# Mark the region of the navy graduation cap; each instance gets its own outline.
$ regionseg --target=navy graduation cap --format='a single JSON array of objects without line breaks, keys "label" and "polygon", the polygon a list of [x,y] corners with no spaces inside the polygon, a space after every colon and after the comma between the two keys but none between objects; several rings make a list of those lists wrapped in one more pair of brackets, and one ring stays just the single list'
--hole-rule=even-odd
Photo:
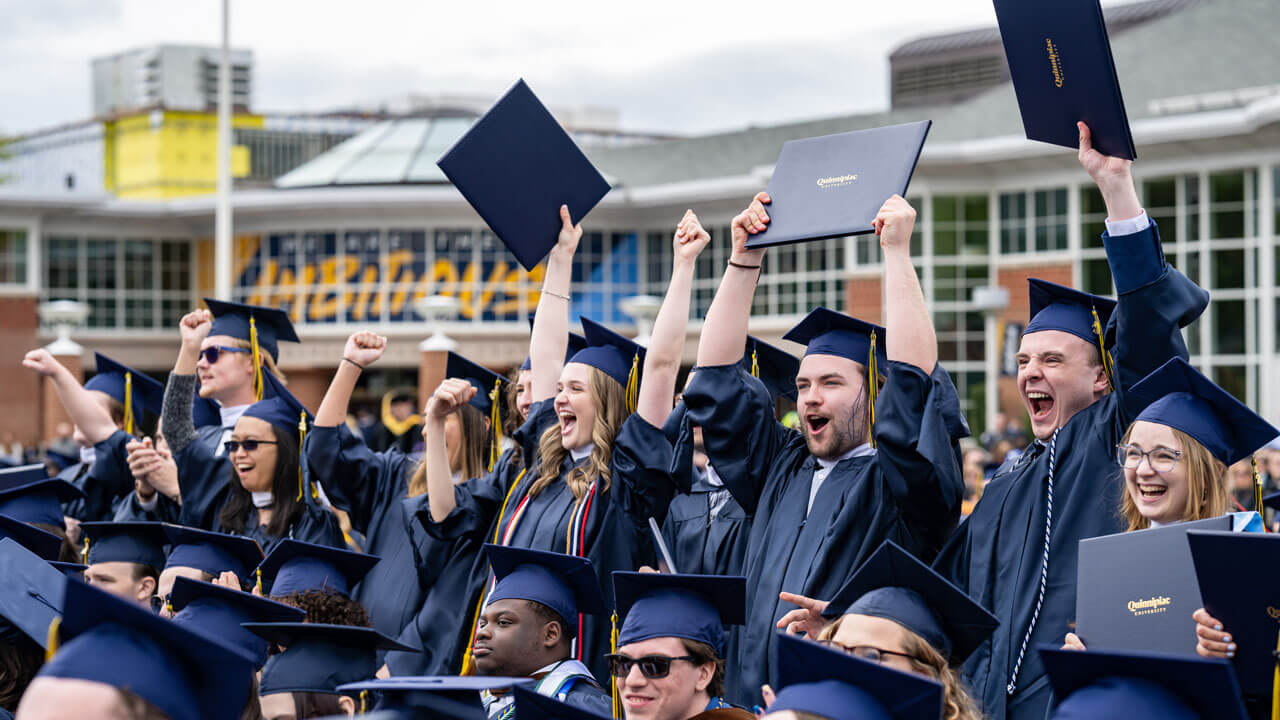
[{"label": "navy graduation cap", "polygon": [[501,388],[506,381],[504,377],[450,350],[447,357],[446,377],[464,379],[478,391],[469,403],[487,415],[495,405],[500,406]]},{"label": "navy graduation cap", "polygon": [[60,572],[66,577],[78,579],[83,579],[83,572],[87,569],[86,565],[75,563],[56,561],[48,561],[49,565]]},{"label": "navy graduation cap", "polygon": [[495,585],[485,604],[507,599],[517,599],[535,602],[546,606],[562,618],[565,631],[571,636],[576,635],[576,619],[579,614],[601,615],[607,612],[598,579],[589,559],[564,554],[490,544],[484,546],[495,577]]},{"label": "navy graduation cap", "polygon": [[1042,646],[1039,652],[1059,705],[1053,717],[1060,720],[1128,720],[1132,718],[1159,718],[1170,720],[1244,720],[1248,717],[1241,699],[1241,692],[1229,661],[1132,651],[1092,650],[1084,652]]},{"label": "navy graduation cap", "polygon": [[172,621],[187,628],[238,648],[245,654],[254,658],[254,668],[261,668],[268,658],[268,642],[245,628],[241,624],[255,622],[302,622],[307,612],[298,608],[234,589],[185,577],[177,577],[167,603],[173,614]]},{"label": "navy graduation cap", "polygon": [[586,364],[603,372],[623,386],[626,391],[629,412],[634,412],[641,373],[646,352],[643,347],[631,340],[585,317],[580,317],[587,346],[572,356],[570,362]]},{"label": "navy graduation cap", "polygon": [[379,561],[380,557],[291,539],[284,539],[277,544],[256,569],[257,586],[272,597],[283,597],[296,592],[327,591],[350,596],[351,590]]},{"label": "navy graduation cap", "polygon": [[169,541],[162,522],[82,522],[81,529],[84,540],[82,555],[86,566],[104,562],[126,562],[146,565],[159,570],[165,567],[165,547]]},{"label": "navy graduation cap", "polygon": [[920,636],[955,665],[959,665],[994,632],[999,623],[995,617],[947,580],[892,541],[885,541],[836,594],[822,614],[830,619],[849,614],[867,615],[891,620]]},{"label": "navy graduation cap", "polygon": [[85,383],[84,388],[105,393],[124,406],[123,430],[128,434],[137,435],[137,421],[143,409],[159,416],[162,412],[164,385],[145,374],[119,363],[100,353],[95,353],[97,374]]},{"label": "navy graduation cap", "polygon": [[60,555],[62,544],[62,540],[59,536],[5,515],[0,515],[0,538],[10,538],[29,551],[48,562],[56,561]]},{"label": "navy graduation cap", "polygon": [[825,647],[812,641],[781,633],[774,649],[774,666],[778,668],[777,698],[769,708],[770,713],[787,710],[814,715],[831,720],[939,720],[943,707],[943,688],[941,684],[925,677],[897,670]]},{"label": "navy graduation cap", "polygon": [[745,354],[741,364],[752,376],[760,379],[775,399],[781,395],[795,400],[797,396],[795,380],[799,370],[800,360],[791,354],[756,337],[748,335]]},{"label": "navy graduation cap", "polygon": [[520,720],[610,720],[611,716],[596,713],[561,701],[553,697],[548,697],[521,687],[514,687],[513,692],[515,701],[516,715]]},{"label": "navy graduation cap", "polygon": [[1182,431],[1194,438],[1216,458],[1228,466],[1248,457],[1280,435],[1280,431],[1202,374],[1181,358],[1173,358],[1132,387],[1125,399],[1144,409],[1134,419],[1166,425]]},{"label": "navy graduation cap", "polygon": [[[888,364],[885,339],[887,332],[884,327],[857,319],[824,307],[818,307],[812,311],[798,324],[786,333],[783,338],[806,346],[805,356],[818,354],[842,357],[864,365],[867,387],[866,413],[869,431],[874,429],[874,409],[880,386],[880,377]],[[868,435],[873,448],[876,444],[873,432]]]},{"label": "navy graduation cap", "polygon": [[131,603],[76,580],[67,580],[63,615],[58,629],[53,657],[40,669],[38,676],[86,680],[129,690],[161,709],[172,720],[238,720],[247,700],[253,675],[252,660],[231,647],[215,641]]},{"label": "navy graduation cap", "polygon": [[261,547],[256,540],[242,536],[208,531],[177,525],[165,525],[163,529],[169,541],[170,549],[166,567],[192,567],[217,577],[224,571],[231,571],[242,580],[247,579],[249,573],[261,563],[264,557]]},{"label": "navy graduation cap", "polygon": [[565,204],[574,223],[578,223],[610,191],[610,185],[521,78],[436,161],[441,170],[526,270],[532,270],[556,244],[561,225],[557,209]]},{"label": "navy graduation cap", "polygon": [[67,481],[57,478],[50,478],[43,463],[0,469],[0,513],[26,523],[42,523],[64,528],[64,515],[61,504],[85,497],[83,492]]},{"label": "navy graduation cap", "polygon": [[392,650],[406,652],[419,652],[371,628],[300,622],[283,622],[254,623],[242,626],[267,641],[285,647],[284,651],[272,656],[263,667],[260,679],[259,695],[287,692],[308,692],[338,694],[338,686],[373,678],[377,670],[376,655],[377,650]]},{"label": "navy graduation cap", "polygon": [[264,371],[261,353],[265,352],[274,360],[278,359],[278,341],[300,342],[287,313],[281,309],[203,298],[214,318],[209,336],[227,336],[248,342],[254,369],[254,383],[255,397],[260,400],[267,396],[265,378],[272,374]]},{"label": "navy graduation cap", "polygon": [[12,539],[0,539],[0,576],[5,580],[0,585],[0,642],[12,644],[15,639],[12,633],[18,631],[42,648],[46,648],[49,626],[61,615],[64,599],[65,579],[62,573]]},{"label": "navy graduation cap", "polygon": [[488,717],[481,701],[481,692],[517,688],[522,684],[533,682],[531,678],[520,678],[493,676],[431,676],[425,677],[396,677],[370,680],[341,685],[336,689],[343,694],[360,696],[363,705],[367,705],[370,694],[378,696],[377,710],[397,711],[399,718],[431,720],[484,720]]},{"label": "navy graduation cap", "polygon": [[1099,349],[1109,383],[1115,388],[1110,354],[1107,349],[1106,332],[1107,324],[1117,305],[1116,301],[1036,278],[1028,278],[1030,313],[1023,335],[1044,331],[1062,331],[1076,336]]},{"label": "navy graduation cap", "polygon": [[618,615],[625,617],[618,634],[618,646],[660,637],[678,637],[704,643],[715,649],[717,655],[723,655],[725,638],[724,625],[742,625],[746,620],[746,578],[741,576],[726,576],[613,571],[612,575]]}]

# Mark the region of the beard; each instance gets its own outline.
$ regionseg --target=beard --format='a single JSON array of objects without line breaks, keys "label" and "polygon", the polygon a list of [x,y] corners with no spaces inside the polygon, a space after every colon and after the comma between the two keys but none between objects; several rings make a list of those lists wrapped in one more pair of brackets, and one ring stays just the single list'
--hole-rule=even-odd
[{"label": "beard", "polygon": [[810,454],[822,459],[831,459],[839,456],[866,442],[869,436],[865,404],[866,394],[864,389],[847,415],[834,417],[829,421],[827,437],[821,441],[811,438],[809,424],[802,416],[800,426]]}]

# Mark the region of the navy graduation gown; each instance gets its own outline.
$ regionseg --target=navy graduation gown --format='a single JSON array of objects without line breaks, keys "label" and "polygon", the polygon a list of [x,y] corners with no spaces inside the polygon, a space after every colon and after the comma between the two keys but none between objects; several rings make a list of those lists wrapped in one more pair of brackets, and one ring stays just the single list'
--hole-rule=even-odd
[{"label": "navy graduation gown", "polygon": [[[563,553],[573,547],[593,563],[609,608],[613,606],[611,571],[654,565],[653,546],[647,520],[669,505],[672,492],[669,481],[657,486],[654,479],[666,474],[669,456],[636,429],[640,416],[632,415],[623,425],[615,439],[611,461],[612,477],[608,489],[599,484],[580,501],[576,501],[563,479],[575,465],[568,456],[560,469],[560,480],[549,484],[541,493],[525,502],[528,490],[537,476],[536,464],[511,496],[499,538],[505,536],[520,505],[525,505],[508,541],[509,545]],[[505,498],[498,482],[480,482],[455,485],[456,508],[440,523],[426,522],[426,531],[438,539],[451,540],[463,537],[482,538],[491,530]],[[580,658],[598,678],[609,678],[604,657],[610,650],[610,618],[585,616],[579,638]],[[543,400],[532,405],[526,427],[533,430],[531,443],[557,422],[553,401]],[[584,523],[578,511],[586,509]]]},{"label": "navy graduation gown", "polygon": [[701,426],[710,461],[747,514],[753,515],[745,559],[745,574],[748,580],[747,624],[740,629],[738,651],[728,662],[729,700],[747,705],[758,703],[760,686],[774,676],[769,663],[778,619],[792,608],[777,597],[782,590],[817,598],[832,598],[857,567],[888,538],[921,557],[930,560],[956,525],[963,489],[957,441],[968,434],[949,375],[938,365],[931,376],[910,364],[890,362],[886,385],[877,400],[875,432],[876,453],[838,461],[819,490],[811,512],[806,513],[816,462],[801,435],[774,420],[774,405],[763,384],[736,365],[700,368],[684,394],[691,422]]},{"label": "navy graduation gown", "polygon": [[936,560],[935,568],[999,618],[1000,624],[991,638],[969,657],[963,668],[965,679],[991,719],[1045,718],[1052,696],[1036,646],[1044,642],[1059,647],[1074,623],[1078,542],[1082,539],[1124,531],[1126,525],[1118,510],[1124,486],[1113,454],[1136,409],[1125,407],[1125,390],[1171,358],[1189,356],[1179,330],[1205,310],[1209,294],[1164,262],[1155,224],[1140,234],[1104,239],[1118,293],[1118,305],[1109,321],[1107,335],[1115,339],[1113,354],[1118,389],[1072,417],[1059,431],[1048,579],[1043,604],[1018,677],[1016,694],[1010,699],[1006,691],[1037,600],[1044,541],[1049,453],[1030,447],[1020,459],[1000,466],[971,514]]},{"label": "navy graduation gown", "polygon": [[83,492],[85,497],[64,504],[64,513],[78,520],[90,522],[112,520],[114,506],[134,490],[134,480],[128,467],[126,445],[134,438],[121,430],[116,430],[110,437],[94,446],[94,463],[77,463],[61,471],[56,477],[69,481]]},{"label": "navy graduation gown", "polygon": [[374,628],[391,637],[397,636],[422,603],[422,589],[415,580],[416,571],[402,504],[407,495],[409,481],[417,463],[395,446],[381,453],[373,453],[361,438],[355,435],[344,425],[333,427],[314,426],[303,443],[312,479],[326,489],[333,505],[348,512],[352,528],[365,535],[364,551],[382,558],[355,589],[354,597],[368,609]]},{"label": "navy graduation gown", "polygon": [[163,495],[158,497],[156,506],[150,510],[144,509],[138,501],[136,493],[131,493],[119,499],[113,507],[111,520],[115,522],[164,522],[177,524],[180,522],[181,506]]}]

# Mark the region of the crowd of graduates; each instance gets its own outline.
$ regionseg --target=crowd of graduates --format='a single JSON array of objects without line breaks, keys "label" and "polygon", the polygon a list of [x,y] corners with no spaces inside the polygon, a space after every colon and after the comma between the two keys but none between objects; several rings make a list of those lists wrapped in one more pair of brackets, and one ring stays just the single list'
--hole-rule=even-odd
[{"label": "crowd of graduates", "polygon": [[[99,355],[96,374],[83,386],[44,349],[29,352],[23,366],[48,379],[74,423],[82,458],[52,478],[41,464],[0,471],[0,717],[216,720],[337,717],[426,718],[828,719],[1241,718],[1270,712],[1270,698],[1243,697],[1232,672],[1237,638],[1204,608],[1185,614],[1185,632],[1200,656],[1166,657],[1090,648],[1074,631],[1079,540],[1229,514],[1240,534],[1262,531],[1261,517],[1239,509],[1228,472],[1280,433],[1189,365],[1181,330],[1206,311],[1210,296],[1163,259],[1158,228],[1139,204],[1128,161],[1099,154],[1081,123],[1079,159],[1107,202],[1105,246],[1115,284],[1115,300],[1032,278],[1030,312],[1017,354],[1019,390],[1030,425],[1025,447],[1000,461],[965,511],[967,465],[959,443],[970,434],[954,385],[939,362],[934,328],[908,248],[917,212],[899,196],[886,199],[874,224],[883,252],[884,326],[818,307],[784,336],[807,349],[801,359],[746,334],[764,251],[746,243],[769,225],[770,197],[759,193],[732,223],[732,252],[700,333],[694,369],[680,385],[694,267],[711,239],[691,210],[676,227],[669,287],[646,347],[584,317],[581,336],[571,332],[572,266],[582,231],[561,207],[562,230],[549,255],[525,364],[506,377],[452,354],[445,379],[421,409],[388,395],[379,447],[348,419],[352,392],[388,346],[372,329],[351,335],[315,412],[293,397],[276,363],[281,343],[300,341],[282,310],[209,300],[181,320],[177,358],[165,384]],[[776,419],[783,396],[794,401],[798,430]]]}]

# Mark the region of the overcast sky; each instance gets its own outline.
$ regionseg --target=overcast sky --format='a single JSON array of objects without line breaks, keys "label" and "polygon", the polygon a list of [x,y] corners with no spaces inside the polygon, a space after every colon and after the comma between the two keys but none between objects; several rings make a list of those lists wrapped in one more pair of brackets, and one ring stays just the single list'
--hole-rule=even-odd
[{"label": "overcast sky", "polygon": [[[646,2],[462,0],[232,0],[232,46],[255,52],[253,107],[259,111],[315,111],[356,104],[371,105],[409,93],[462,92],[496,95],[522,75],[549,105],[598,104],[619,108],[626,129],[691,133],[869,110],[887,106],[888,52],[900,43],[918,35],[995,24],[991,0],[788,1],[650,0]],[[214,0],[0,0],[0,133],[14,133],[86,119],[90,112],[90,58],[129,48],[164,43],[217,45],[220,38],[220,1]]]}]

